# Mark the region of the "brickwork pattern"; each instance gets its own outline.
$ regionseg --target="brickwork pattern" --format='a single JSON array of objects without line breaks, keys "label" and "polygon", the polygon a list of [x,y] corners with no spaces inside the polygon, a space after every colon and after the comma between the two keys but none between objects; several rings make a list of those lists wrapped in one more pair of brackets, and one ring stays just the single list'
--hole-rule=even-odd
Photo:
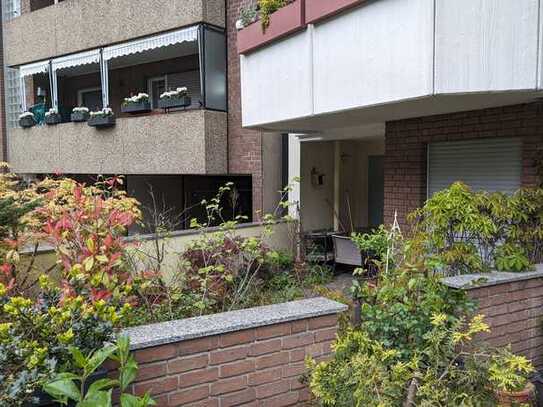
[{"label": "brickwork pattern", "polygon": [[469,289],[468,296],[478,302],[478,313],[485,315],[485,320],[491,328],[491,332],[481,335],[481,339],[492,346],[500,347],[510,345],[513,352],[526,356],[539,368],[543,367],[543,322],[542,318],[543,312],[543,278],[527,280],[507,283],[474,289]]},{"label": "brickwork pattern", "polygon": [[263,178],[261,133],[256,131],[242,128],[241,103],[241,86],[239,56],[237,52],[237,30],[235,26],[243,0],[227,0],[227,17],[226,26],[228,50],[228,124],[229,174],[251,174],[253,183],[253,203],[254,221],[259,220],[263,206]]},{"label": "brickwork pattern", "polygon": [[523,164],[522,185],[527,186],[536,184],[536,170],[534,166],[534,158],[543,151],[543,105],[539,103],[524,104],[450,114],[431,116],[391,122],[386,123],[385,152],[385,192],[384,213],[385,223],[392,223],[396,209],[400,223],[406,229],[406,215],[422,205],[426,198],[427,162],[427,145],[432,142],[453,141],[484,138],[519,137],[523,138]]},{"label": "brickwork pattern", "polygon": [[138,377],[131,390],[140,395],[149,390],[159,406],[213,407],[244,406],[272,407],[302,405],[310,399],[310,392],[299,380],[306,371],[304,360],[308,354],[321,361],[330,356],[332,343],[336,336],[338,319],[336,314],[240,331],[154,347],[136,351],[135,356],[139,364]]}]

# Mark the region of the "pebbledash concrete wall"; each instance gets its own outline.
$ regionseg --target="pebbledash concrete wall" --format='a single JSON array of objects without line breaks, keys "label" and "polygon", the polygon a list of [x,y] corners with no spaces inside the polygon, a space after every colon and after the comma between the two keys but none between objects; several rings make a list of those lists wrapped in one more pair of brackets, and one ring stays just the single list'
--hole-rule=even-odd
[{"label": "pebbledash concrete wall", "polygon": [[247,406],[301,406],[310,398],[310,391],[300,380],[306,371],[304,360],[309,354],[319,361],[330,357],[332,344],[337,334],[338,314],[346,310],[346,306],[324,298],[305,300],[139,327],[126,330],[139,365],[138,377],[130,390],[137,395],[149,391],[160,406],[210,407]]},{"label": "pebbledash concrete wall", "polygon": [[523,139],[523,162],[522,185],[527,186],[535,185],[537,181],[535,163],[535,157],[543,152],[543,103],[530,103],[479,110],[432,116],[390,122],[386,123],[385,148],[385,175],[384,216],[385,223],[392,223],[396,210],[401,226],[406,227],[406,215],[422,205],[426,199],[427,169],[427,147],[429,143],[434,142],[506,137],[518,137]]},{"label": "pebbledash concrete wall", "polygon": [[538,265],[535,272],[517,273],[503,273],[475,274],[444,278],[444,283],[452,288],[466,290],[469,297],[477,302],[478,306],[477,313],[485,315],[485,321],[490,327],[491,331],[479,336],[489,345],[495,347],[501,347],[510,345],[513,352],[524,355],[531,360],[538,369],[543,368],[543,265]]}]

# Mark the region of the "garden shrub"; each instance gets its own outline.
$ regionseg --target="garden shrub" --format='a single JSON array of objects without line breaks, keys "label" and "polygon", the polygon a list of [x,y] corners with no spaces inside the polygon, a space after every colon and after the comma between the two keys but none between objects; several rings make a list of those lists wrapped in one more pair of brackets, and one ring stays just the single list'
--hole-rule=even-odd
[{"label": "garden shrub", "polygon": [[422,249],[421,253],[442,272],[453,275],[469,273],[485,272],[495,269],[506,271],[523,271],[529,269],[535,261],[540,261],[543,247],[543,189],[521,189],[511,196],[500,193],[474,192],[465,184],[457,182],[450,187],[433,195],[422,207],[411,214],[409,218],[415,222],[414,229],[413,242],[421,245]]}]

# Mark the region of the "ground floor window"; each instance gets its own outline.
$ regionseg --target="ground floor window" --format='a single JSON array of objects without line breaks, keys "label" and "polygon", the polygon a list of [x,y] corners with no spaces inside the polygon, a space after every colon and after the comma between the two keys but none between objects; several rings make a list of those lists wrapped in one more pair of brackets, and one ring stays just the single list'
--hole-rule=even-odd
[{"label": "ground floor window", "polygon": [[456,181],[462,181],[475,190],[493,192],[512,193],[521,187],[522,161],[522,140],[518,138],[496,138],[461,141],[432,143],[428,145],[428,178],[427,191],[429,196],[448,187]]}]

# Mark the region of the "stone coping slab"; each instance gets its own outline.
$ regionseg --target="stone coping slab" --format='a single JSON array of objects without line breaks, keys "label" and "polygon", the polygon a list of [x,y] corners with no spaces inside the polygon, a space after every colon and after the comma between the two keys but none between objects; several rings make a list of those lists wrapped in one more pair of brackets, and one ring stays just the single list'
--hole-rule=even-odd
[{"label": "stone coping slab", "polygon": [[125,329],[122,333],[129,336],[132,350],[140,349],[209,336],[281,323],[345,312],[348,308],[346,305],[321,297],[234,311],[155,324],[146,325]]},{"label": "stone coping slab", "polygon": [[474,289],[507,283],[527,280],[537,278],[543,278],[543,264],[537,264],[535,267],[535,271],[527,272],[520,272],[516,273],[512,272],[500,272],[482,273],[470,274],[448,277],[442,279],[443,284],[452,288],[461,289]]}]

